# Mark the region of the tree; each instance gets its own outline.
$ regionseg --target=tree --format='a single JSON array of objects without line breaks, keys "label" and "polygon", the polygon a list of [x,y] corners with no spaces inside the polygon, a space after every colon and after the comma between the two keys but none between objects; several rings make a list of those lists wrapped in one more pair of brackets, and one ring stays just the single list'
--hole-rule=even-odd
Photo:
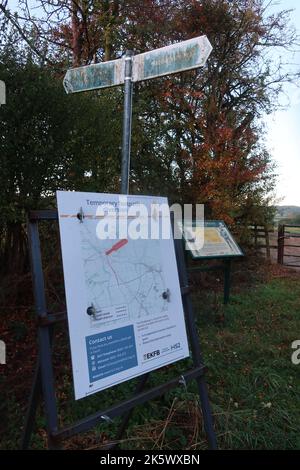
[{"label": "tree", "polygon": [[[144,120],[145,131],[153,132],[153,128],[160,129],[154,147],[160,162],[165,162],[165,168],[169,175],[167,179],[173,188],[171,193],[177,200],[206,203],[209,217],[223,218],[229,222],[237,220],[246,222],[252,203],[257,207],[252,214],[258,217],[265,211],[257,209],[266,205],[267,195],[274,187],[274,169],[263,140],[264,130],[260,119],[278,105],[278,97],[283,83],[292,78],[283,68],[283,63],[274,63],[268,53],[270,49],[280,47],[287,49],[292,47],[296,40],[295,32],[288,26],[288,12],[282,12],[278,15],[268,15],[265,1],[243,1],[204,1],[173,2],[178,7],[167,11],[161,8],[153,23],[154,38],[157,30],[161,30],[168,20],[172,25],[172,36],[179,40],[206,33],[215,48],[204,70],[183,74],[148,85],[140,85],[140,94],[151,86],[154,99],[148,101],[141,115]],[[144,188],[150,175],[144,158],[144,165],[137,162],[142,156],[140,152],[135,159],[135,168],[139,173],[136,178]],[[143,28],[139,20],[135,20],[136,32]],[[145,35],[137,43],[144,47]],[[165,187],[165,181],[161,180],[158,186]]]},{"label": "tree", "polygon": [[97,95],[88,98],[83,96],[66,96],[61,83],[50,70],[34,63],[30,57],[21,57],[8,51],[0,56],[0,76],[7,84],[7,105],[0,107],[0,163],[1,167],[0,180],[1,234],[0,257],[2,271],[21,272],[24,268],[26,245],[26,238],[24,226],[26,212],[30,209],[44,208],[52,205],[54,190],[63,189],[117,191],[119,183],[119,143],[114,134],[110,132],[110,125],[114,126],[115,132],[119,134],[120,120],[115,111],[119,101],[118,93],[107,93],[99,100]]},{"label": "tree", "polygon": [[122,44],[121,36],[122,32],[122,26],[127,17],[126,10],[135,2],[128,2],[120,0],[37,0],[35,4],[36,8],[31,8],[31,2],[27,0],[19,0],[18,4],[19,8],[14,14],[9,8],[7,0],[0,0],[0,11],[18,32],[23,41],[31,48],[39,59],[53,66],[62,65],[69,63],[75,66],[111,59],[120,53],[119,48]]},{"label": "tree", "polygon": [[295,32],[289,25],[289,11],[284,11],[278,14],[268,14],[270,3],[263,0],[146,0],[142,2],[109,0],[103,2],[84,0],[39,0],[41,15],[34,17],[25,0],[19,0],[24,12],[13,19],[6,5],[2,5],[3,14],[18,32],[39,59],[53,67],[62,75],[65,68],[118,57],[128,48],[141,52],[202,34],[208,35],[214,49],[205,69],[199,70],[136,85],[135,89],[131,179],[133,192],[167,193],[172,201],[205,203],[209,217],[223,218],[229,222],[246,223],[250,212],[260,218],[275,183],[272,162],[263,140],[262,117],[277,106],[282,84],[294,78],[285,71],[283,62],[275,63],[269,51],[279,47],[286,51],[293,48],[297,39]]}]

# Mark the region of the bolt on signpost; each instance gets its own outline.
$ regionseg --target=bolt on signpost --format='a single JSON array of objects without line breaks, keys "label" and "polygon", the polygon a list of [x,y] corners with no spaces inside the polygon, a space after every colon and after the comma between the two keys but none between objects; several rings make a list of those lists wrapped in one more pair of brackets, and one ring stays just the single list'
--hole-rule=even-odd
[{"label": "bolt on signpost", "polygon": [[[39,358],[32,387],[30,401],[23,433],[22,448],[28,447],[33,429],[35,415],[39,399],[43,395],[46,411],[49,448],[59,448],[63,440],[82,432],[88,431],[101,422],[109,422],[117,416],[124,416],[117,436],[119,440],[127,426],[132,411],[135,407],[163,394],[180,384],[185,386],[191,379],[197,382],[205,430],[210,448],[216,449],[217,445],[208,395],[204,378],[205,368],[203,363],[193,310],[181,239],[174,239],[174,246],[169,245],[176,267],[168,269],[168,275],[175,272],[176,289],[171,290],[179,295],[190,342],[193,367],[178,377],[153,388],[143,389],[153,368],[147,366],[141,368],[137,374],[139,381],[133,396],[105,410],[101,410],[63,428],[58,427],[58,417],[56,405],[54,378],[51,355],[52,341],[52,328],[55,323],[69,319],[69,311],[51,314],[47,310],[39,240],[38,222],[42,220],[59,221],[59,211],[30,211],[28,218],[28,230],[35,301],[38,320],[39,342]],[[129,193],[130,150],[133,83],[144,80],[197,68],[205,64],[213,48],[205,35],[190,40],[134,56],[132,51],[127,51],[125,57],[111,61],[68,70],[64,79],[64,86],[67,93],[74,93],[110,87],[124,84],[124,98],[122,156],[121,191],[124,195]],[[70,219],[72,223],[78,219],[82,223],[82,207],[80,212]],[[170,293],[167,288],[163,293],[163,299],[170,303]],[[175,351],[179,342],[171,345]],[[105,253],[110,254],[115,245]],[[130,380],[129,376],[124,380]],[[70,276],[66,279],[70,281]]]},{"label": "bolt on signpost", "polygon": [[212,46],[206,36],[201,36],[192,39],[154,50],[134,56],[133,51],[127,51],[125,57],[119,59],[72,69],[68,70],[64,78],[64,86],[67,93],[74,93],[95,90],[124,84],[124,101],[123,124],[122,153],[121,186],[121,192],[128,195],[129,189],[130,155],[131,135],[132,107],[133,83],[193,69],[204,66],[212,50]]}]

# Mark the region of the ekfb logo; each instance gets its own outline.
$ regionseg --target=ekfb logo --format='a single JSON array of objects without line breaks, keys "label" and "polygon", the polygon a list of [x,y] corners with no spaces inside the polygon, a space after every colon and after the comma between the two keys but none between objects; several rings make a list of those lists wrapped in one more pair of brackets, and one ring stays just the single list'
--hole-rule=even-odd
[{"label": "ekfb logo", "polygon": [[148,360],[158,356],[160,355],[160,350],[157,350],[144,354],[144,360]]},{"label": "ekfb logo", "polygon": [[6,86],[4,81],[0,80],[0,106],[6,104]]}]

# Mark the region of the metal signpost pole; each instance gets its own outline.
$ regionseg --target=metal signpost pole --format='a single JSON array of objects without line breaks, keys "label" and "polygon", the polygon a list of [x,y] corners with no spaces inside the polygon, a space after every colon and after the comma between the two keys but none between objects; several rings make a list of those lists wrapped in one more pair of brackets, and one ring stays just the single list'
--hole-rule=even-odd
[{"label": "metal signpost pole", "polygon": [[123,126],[122,151],[121,183],[121,194],[128,194],[129,190],[129,183],[130,161],[131,137],[132,111],[132,106],[133,84],[132,79],[133,51],[127,50],[125,57],[125,66],[124,89],[124,103]]}]

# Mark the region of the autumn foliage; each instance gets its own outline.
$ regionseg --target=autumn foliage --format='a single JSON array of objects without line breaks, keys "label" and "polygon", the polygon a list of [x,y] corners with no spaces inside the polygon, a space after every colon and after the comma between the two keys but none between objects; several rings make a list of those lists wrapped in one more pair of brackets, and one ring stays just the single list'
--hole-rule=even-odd
[{"label": "autumn foliage", "polygon": [[[1,157],[5,163],[19,155],[19,161],[8,165],[3,182],[3,200],[17,201],[19,214],[32,204],[44,206],[57,188],[119,192],[122,98],[121,88],[78,96],[62,98],[62,78],[67,68],[118,58],[129,48],[139,53],[204,34],[208,37],[213,46],[213,52],[204,68],[146,82],[135,84],[130,189],[131,193],[166,195],[172,203],[205,203],[207,218],[219,218],[236,225],[264,222],[275,181],[272,161],[264,142],[263,116],[275,109],[282,84],[291,78],[268,52],[275,48],[292,48],[295,42],[295,34],[289,24],[289,13],[271,14],[265,0],[145,0],[141,1],[37,0],[38,10],[29,9],[27,0],[19,0],[19,12],[14,16],[5,0],[0,0],[0,18],[2,22],[0,49],[0,64],[7,74],[7,56],[22,70],[36,68],[31,88],[24,85],[24,94],[14,101],[15,106],[22,110],[22,100],[27,92],[27,101],[32,104],[30,123],[46,115],[51,145],[57,149],[55,158],[35,144],[46,137],[38,126],[33,126],[35,139],[25,134],[11,144],[10,138],[1,140]],[[51,122],[61,122],[62,114],[48,106],[44,90],[35,92],[45,79],[38,79],[38,75],[51,77],[46,88],[51,95],[49,102],[58,102],[67,114],[61,125]],[[27,167],[18,163],[27,161],[26,150],[29,161],[38,162],[45,158],[43,175],[32,175],[28,186]],[[3,228],[4,233],[9,233],[11,224],[20,238],[21,221],[14,218],[15,210],[10,210],[10,225]],[[45,96],[41,110],[31,100],[28,90],[35,90],[31,96]],[[7,129],[7,116],[0,111],[0,120]],[[58,142],[55,126],[60,130]],[[55,93],[52,82],[57,84]]]}]

